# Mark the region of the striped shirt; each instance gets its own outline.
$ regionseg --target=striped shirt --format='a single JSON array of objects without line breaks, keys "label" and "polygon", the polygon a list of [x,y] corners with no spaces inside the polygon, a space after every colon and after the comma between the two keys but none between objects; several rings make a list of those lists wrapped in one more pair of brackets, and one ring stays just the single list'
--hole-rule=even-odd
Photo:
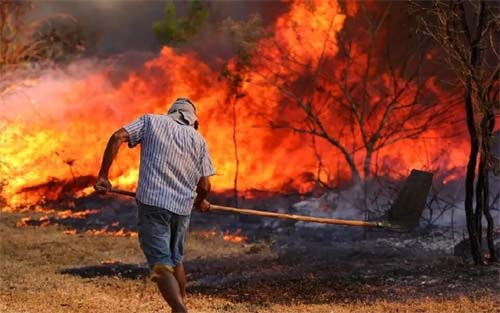
[{"label": "striped shirt", "polygon": [[179,124],[167,115],[160,115],[146,114],[124,127],[130,136],[129,147],[133,149],[139,142],[141,146],[139,178],[136,198],[142,203],[163,208],[180,215],[190,215],[196,194],[195,189],[200,178],[214,175],[215,173],[205,140],[194,127]]}]

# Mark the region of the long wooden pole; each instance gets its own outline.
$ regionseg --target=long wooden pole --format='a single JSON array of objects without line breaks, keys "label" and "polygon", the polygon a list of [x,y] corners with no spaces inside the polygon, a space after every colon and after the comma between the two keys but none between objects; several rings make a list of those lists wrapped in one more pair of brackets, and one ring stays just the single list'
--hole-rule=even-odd
[{"label": "long wooden pole", "polygon": [[[265,211],[249,209],[245,209],[215,205],[212,204],[210,207],[210,211],[216,211],[229,213],[267,217],[300,221],[309,222],[330,224],[351,226],[370,227],[384,227],[383,223],[379,221],[346,220],[342,219],[326,218],[308,216],[289,214],[280,213]],[[134,197],[136,195],[134,192],[113,188],[109,191],[111,192]]]},{"label": "long wooden pole", "polygon": [[288,214],[257,210],[228,207],[217,205],[210,205],[210,211],[216,211],[232,213],[238,214],[259,216],[300,221],[309,222],[330,224],[341,225],[353,226],[370,227],[381,227],[383,226],[381,222],[372,221],[350,220],[327,218]]}]

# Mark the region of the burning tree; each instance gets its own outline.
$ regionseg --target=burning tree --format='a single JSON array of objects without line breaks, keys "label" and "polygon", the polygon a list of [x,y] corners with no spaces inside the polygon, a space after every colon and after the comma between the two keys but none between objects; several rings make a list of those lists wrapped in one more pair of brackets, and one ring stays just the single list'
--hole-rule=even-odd
[{"label": "burning tree", "polygon": [[492,157],[491,148],[495,123],[495,113],[498,117],[500,54],[498,43],[500,39],[500,17],[497,4],[483,0],[473,0],[469,1],[437,1],[423,4],[415,1],[414,6],[419,14],[419,30],[435,41],[446,55],[446,60],[464,88],[464,101],[467,127],[470,139],[470,150],[465,181],[466,192],[465,207],[469,237],[473,259],[476,264],[480,264],[484,262],[481,252],[482,222],[483,214],[487,221],[487,240],[491,261],[497,261],[493,239],[494,220],[490,212],[489,173],[499,161]]},{"label": "burning tree", "polygon": [[391,31],[390,10],[401,9],[390,3],[378,4],[374,7],[364,3],[348,3],[349,22],[336,5],[319,3],[315,4],[300,3],[312,14],[324,15],[319,27],[303,28],[292,19],[279,23],[281,35],[261,40],[249,63],[253,70],[245,79],[251,80],[254,86],[274,86],[277,99],[266,99],[278,103],[277,109],[270,114],[268,109],[261,107],[257,109],[273,129],[283,129],[312,136],[314,142],[323,141],[338,151],[348,166],[353,182],[359,182],[372,176],[375,164],[374,157],[378,151],[404,139],[414,139],[431,128],[440,125],[446,118],[444,106],[437,104],[430,76],[423,73],[423,62],[427,52],[428,41],[419,39],[408,41],[402,49],[401,43],[391,44],[390,38],[396,34]]},{"label": "burning tree", "polygon": [[265,36],[264,30],[262,25],[262,21],[259,15],[252,15],[248,21],[239,23],[229,18],[223,22],[223,29],[229,32],[233,41],[237,46],[236,56],[232,62],[224,64],[221,73],[227,84],[227,93],[225,102],[231,104],[232,108],[232,117],[233,127],[232,135],[234,151],[235,167],[235,171],[233,189],[235,202],[234,205],[238,207],[238,194],[239,162],[237,138],[237,104],[240,98],[242,98],[246,95],[243,89],[244,78],[249,74],[248,70],[251,65],[252,56],[257,46],[257,42]]}]

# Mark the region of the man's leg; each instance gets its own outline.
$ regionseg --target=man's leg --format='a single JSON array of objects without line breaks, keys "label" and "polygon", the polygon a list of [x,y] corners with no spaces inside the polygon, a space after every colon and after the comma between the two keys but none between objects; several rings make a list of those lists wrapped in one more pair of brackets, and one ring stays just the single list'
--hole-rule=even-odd
[{"label": "man's leg", "polygon": [[173,273],[179,285],[180,291],[183,299],[186,300],[186,277],[183,262],[184,245],[189,225],[190,218],[189,214],[188,216],[174,215],[172,219],[172,239],[171,243],[172,253],[172,258],[175,265]]},{"label": "man's leg", "polygon": [[182,262],[181,261],[174,269],[174,275],[178,283],[180,290],[181,295],[184,300],[185,300],[186,296],[186,277],[184,267]]},{"label": "man's leg", "polygon": [[170,244],[172,236],[171,231],[171,221],[172,213],[160,208],[144,205],[139,202],[138,227],[140,244],[150,266],[152,266],[153,274],[152,280],[156,282],[163,297],[174,313],[182,313],[187,312],[181,293],[179,285],[174,275],[173,261]]},{"label": "man's leg", "polygon": [[187,312],[186,306],[185,306],[179,285],[176,278],[172,272],[162,271],[162,273],[153,279],[157,284],[160,291],[163,297],[172,309],[172,313],[183,313]]}]

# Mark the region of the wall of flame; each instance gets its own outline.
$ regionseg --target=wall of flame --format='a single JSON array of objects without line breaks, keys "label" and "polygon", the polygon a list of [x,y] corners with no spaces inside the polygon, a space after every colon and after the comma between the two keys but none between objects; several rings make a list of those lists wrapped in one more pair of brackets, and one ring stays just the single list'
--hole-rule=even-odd
[{"label": "wall of flame", "polygon": [[[13,206],[32,200],[20,191],[27,187],[43,184],[53,180],[68,181],[78,176],[97,174],[105,144],[113,131],[145,113],[164,114],[173,100],[180,96],[190,97],[197,104],[202,133],[207,140],[218,173],[213,179],[214,190],[232,189],[235,170],[230,103],[225,103],[227,96],[227,84],[220,79],[219,70],[210,68],[193,52],[177,53],[173,48],[164,47],[158,55],[146,62],[138,69],[123,73],[113,60],[100,61],[89,59],[76,62],[62,69],[46,70],[42,75],[32,79],[20,79],[12,82],[12,87],[0,96],[0,169],[3,181],[1,195]],[[258,125],[264,125],[261,115],[290,114],[291,119],[294,113],[280,110],[281,95],[278,86],[266,84],[264,66],[249,74],[250,81],[242,86],[246,95],[238,104],[238,139],[240,166],[239,188],[243,190],[252,188],[276,190],[291,186],[303,192],[313,187],[306,179],[316,172],[318,161],[310,144],[310,138],[287,131],[275,131]],[[342,30],[346,17],[336,1],[317,1],[296,1],[290,5],[290,10],[279,17],[272,27],[273,38],[262,39],[257,48],[258,54],[273,58],[273,70],[292,78],[300,76],[296,69],[279,62],[283,52],[312,63],[317,62],[321,53],[337,54],[335,34]],[[460,175],[467,158],[467,148],[462,131],[444,126],[441,130],[428,130],[419,140],[403,141],[381,150],[377,156],[378,162],[386,175],[405,175],[413,168],[425,168],[435,170],[459,170],[452,175]],[[111,176],[114,184],[123,188],[135,189],[137,175],[139,151],[123,148],[113,166]],[[318,148],[331,170],[344,179],[349,172],[344,161],[335,149],[323,142],[318,142]],[[322,47],[324,34],[330,34],[332,39],[327,50]],[[356,4],[349,2],[346,11],[351,15],[356,14]],[[269,40],[279,42],[282,50],[275,49]],[[297,33],[307,39],[308,45],[297,39]],[[91,188],[83,188],[82,193],[90,193]],[[460,135],[449,137],[451,131]],[[332,114],[332,125],[337,120]]]}]

